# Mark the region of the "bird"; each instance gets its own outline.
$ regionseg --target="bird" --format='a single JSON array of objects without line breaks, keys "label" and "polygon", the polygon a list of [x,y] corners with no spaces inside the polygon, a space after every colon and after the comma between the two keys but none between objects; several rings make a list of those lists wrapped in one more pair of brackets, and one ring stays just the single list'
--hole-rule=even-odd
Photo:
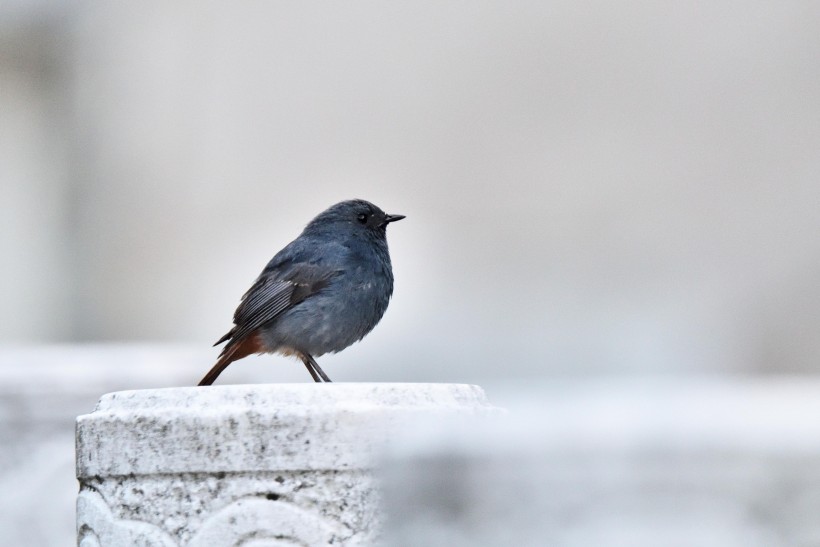
[{"label": "bird", "polygon": [[387,225],[407,217],[399,214],[387,214],[374,204],[359,198],[334,204],[309,222],[299,236],[275,255],[243,296],[234,314],[232,328],[213,345],[226,343],[214,365],[197,385],[202,386],[211,385],[229,364],[252,354],[275,353],[297,357],[302,361],[315,382],[332,382],[314,359],[326,353],[336,353],[359,341],[373,329],[385,313],[392,295],[394,280],[386,237]]}]

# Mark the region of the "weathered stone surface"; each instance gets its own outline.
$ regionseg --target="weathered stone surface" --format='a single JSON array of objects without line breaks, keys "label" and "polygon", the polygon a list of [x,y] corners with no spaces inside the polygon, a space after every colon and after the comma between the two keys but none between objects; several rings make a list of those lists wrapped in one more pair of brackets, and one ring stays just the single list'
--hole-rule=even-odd
[{"label": "weathered stone surface", "polygon": [[251,544],[256,545],[368,545],[377,539],[380,528],[379,492],[372,470],[387,441],[410,423],[426,416],[471,415],[492,411],[480,387],[446,384],[285,384],[148,390],[105,394],[93,413],[77,418],[77,475],[82,486],[78,501],[78,536],[82,547],[114,545],[177,545],[198,546]]},{"label": "weathered stone surface", "polygon": [[106,345],[66,345],[0,348],[0,542],[4,545],[30,545],[40,547],[62,547],[76,542],[76,517],[77,481],[75,477],[75,423],[77,415],[93,409],[101,394],[135,387],[166,387],[176,385],[193,385],[201,375],[203,364],[212,359],[212,353],[205,348],[183,346],[110,344]]}]

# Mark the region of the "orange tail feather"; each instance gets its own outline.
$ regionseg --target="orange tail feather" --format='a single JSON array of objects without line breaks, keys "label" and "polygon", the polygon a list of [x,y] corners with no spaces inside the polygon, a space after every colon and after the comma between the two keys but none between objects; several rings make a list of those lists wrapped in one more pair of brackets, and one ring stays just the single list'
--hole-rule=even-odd
[{"label": "orange tail feather", "polygon": [[202,386],[211,385],[228,365],[234,361],[241,359],[249,355],[257,353],[262,353],[266,351],[257,333],[252,333],[245,339],[235,344],[231,343],[227,346],[215,364],[197,385]]}]

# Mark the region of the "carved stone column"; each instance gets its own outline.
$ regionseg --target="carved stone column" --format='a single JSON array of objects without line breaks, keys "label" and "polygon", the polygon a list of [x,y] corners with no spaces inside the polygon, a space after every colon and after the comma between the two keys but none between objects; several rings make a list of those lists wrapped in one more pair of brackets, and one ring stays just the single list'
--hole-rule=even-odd
[{"label": "carved stone column", "polygon": [[449,384],[282,384],[165,389],[121,392],[104,395],[93,412],[77,419],[77,476],[81,484],[77,505],[78,544],[82,547],[135,545],[208,547],[238,545],[269,546],[292,545],[370,545],[378,538],[381,521],[378,490],[371,470],[387,440],[410,420],[432,415],[470,415],[491,410],[480,387]]}]

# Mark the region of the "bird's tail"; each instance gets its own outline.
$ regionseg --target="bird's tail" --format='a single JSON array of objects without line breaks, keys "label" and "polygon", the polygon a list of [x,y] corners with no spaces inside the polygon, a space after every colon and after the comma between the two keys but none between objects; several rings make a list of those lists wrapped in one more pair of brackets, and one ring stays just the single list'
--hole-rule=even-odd
[{"label": "bird's tail", "polygon": [[263,353],[265,350],[257,334],[253,333],[239,342],[231,340],[221,353],[219,359],[199,383],[198,386],[212,385],[217,378],[228,365],[234,361],[255,353]]}]

